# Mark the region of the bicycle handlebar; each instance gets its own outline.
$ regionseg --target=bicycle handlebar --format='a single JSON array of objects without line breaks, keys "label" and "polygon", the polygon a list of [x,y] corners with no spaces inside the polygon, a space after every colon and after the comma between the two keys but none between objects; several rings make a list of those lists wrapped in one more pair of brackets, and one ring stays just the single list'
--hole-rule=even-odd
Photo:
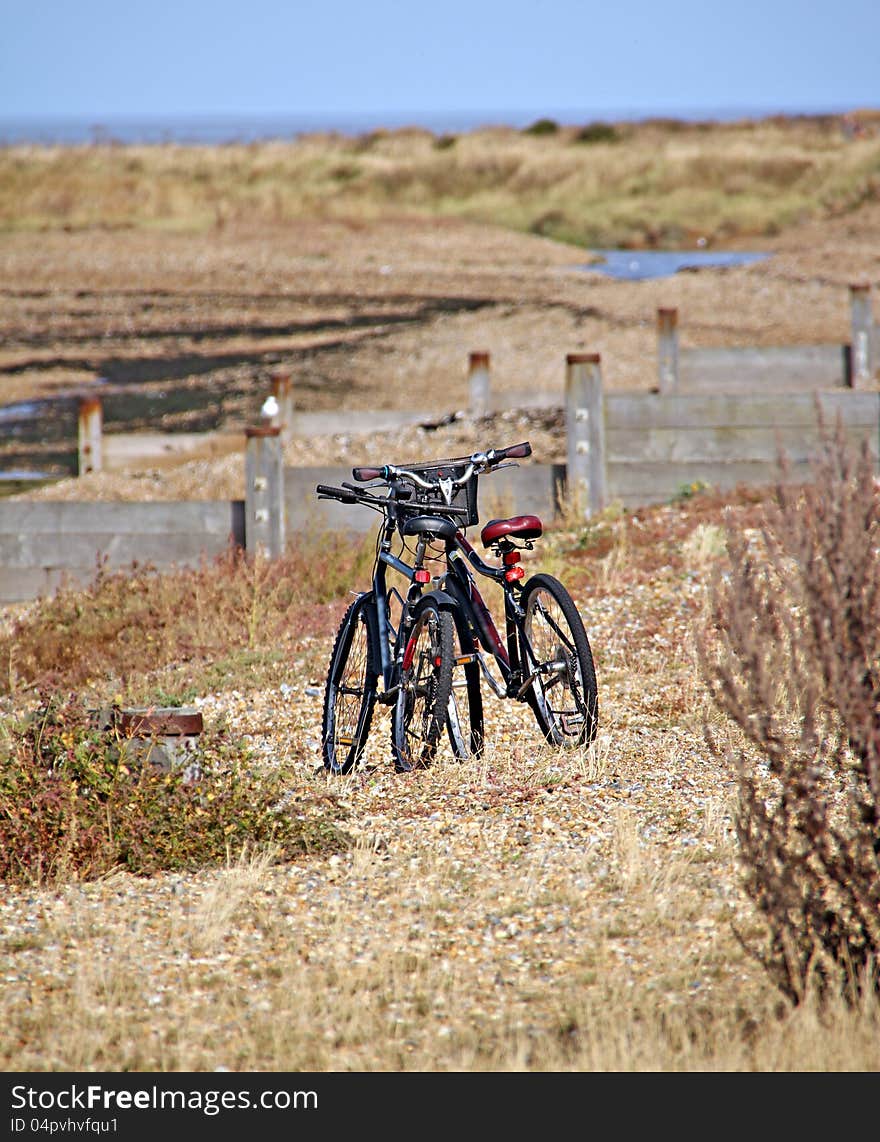
[{"label": "bicycle handlebar", "polygon": [[431,506],[431,510],[446,516],[470,517],[470,508],[451,504],[452,490],[463,487],[475,476],[491,470],[507,459],[527,457],[532,453],[530,442],[526,441],[505,448],[491,449],[487,452],[475,452],[469,457],[438,461],[422,467],[437,469],[451,465],[465,465],[464,471],[456,478],[430,480],[412,470],[394,465],[356,467],[352,469],[353,478],[360,483],[373,480],[381,480],[389,490],[387,495],[377,496],[344,480],[341,487],[320,484],[315,487],[319,498],[330,498],[346,504],[359,504],[393,515],[399,521],[403,516],[426,513],[426,504],[417,502],[408,503],[413,489],[402,481],[407,481],[429,491],[442,490],[445,503]]},{"label": "bicycle handlebar", "polygon": [[354,503],[358,502],[358,496],[352,492],[338,487],[319,484],[316,487],[316,493],[320,497],[336,499],[342,502],[349,503]]},{"label": "bicycle handlebar", "polygon": [[[463,486],[475,472],[479,474],[491,469],[507,459],[523,458],[532,454],[530,442],[526,441],[521,443],[499,449],[491,449],[487,452],[476,452],[467,457],[462,457],[447,463],[467,463],[468,467],[460,477],[452,481],[454,486]],[[380,467],[356,467],[352,469],[353,478],[360,483],[376,479],[388,481],[396,477],[406,477],[419,486],[428,489],[435,487],[435,482],[427,481],[417,473],[403,467],[392,465],[384,465]]]}]

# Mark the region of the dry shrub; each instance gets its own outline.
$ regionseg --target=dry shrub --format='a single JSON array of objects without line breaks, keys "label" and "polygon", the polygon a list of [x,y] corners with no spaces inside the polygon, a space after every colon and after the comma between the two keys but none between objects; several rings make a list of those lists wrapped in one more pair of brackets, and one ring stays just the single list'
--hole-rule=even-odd
[{"label": "dry shrub", "polygon": [[783,456],[781,476],[758,538],[728,533],[729,568],[713,582],[706,624],[700,633],[699,661],[714,703],[740,730],[738,744],[726,748],[707,726],[710,745],[732,758],[738,781],[737,832],[746,890],[767,923],[766,944],[750,947],[779,989],[796,1005],[811,991],[822,998],[837,995],[853,1005],[864,995],[877,994],[880,944],[880,591],[880,501],[868,444],[859,450],[847,444],[839,421],[833,434],[820,422],[820,450],[813,463],[813,482],[795,484]]},{"label": "dry shrub", "polygon": [[281,559],[252,558],[236,546],[196,567],[179,567],[161,571],[152,566],[135,564],[115,570],[100,562],[89,585],[60,588],[54,596],[41,598],[0,634],[0,692],[12,693],[21,688],[76,688],[98,678],[128,680],[171,663],[215,661],[240,650],[277,650],[290,635],[328,634],[338,622],[338,605],[329,610],[323,605],[339,599],[353,582],[361,579],[371,551],[366,540],[352,541],[342,534],[304,534]]},{"label": "dry shrub", "polygon": [[164,870],[188,870],[220,866],[231,858],[239,859],[254,846],[282,861],[306,853],[329,853],[346,847],[350,841],[337,824],[343,814],[332,796],[310,806],[300,797],[291,812],[292,775],[280,769],[241,765],[247,748],[221,731],[203,734],[191,765],[166,768],[137,757],[119,731],[104,731],[81,699],[74,695],[44,695],[39,707],[27,718],[9,728],[0,743],[0,884],[51,885],[98,879],[117,869],[145,877]]}]

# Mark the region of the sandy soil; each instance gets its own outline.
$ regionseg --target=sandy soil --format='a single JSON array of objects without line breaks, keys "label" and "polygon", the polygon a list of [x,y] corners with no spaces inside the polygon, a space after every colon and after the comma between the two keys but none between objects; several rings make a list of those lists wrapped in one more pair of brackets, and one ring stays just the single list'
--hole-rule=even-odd
[{"label": "sandy soil", "polygon": [[[525,405],[559,406],[564,384],[566,354],[573,352],[601,353],[603,381],[608,389],[649,389],[656,384],[656,309],[678,308],[680,346],[846,342],[849,338],[849,284],[864,281],[880,286],[880,206],[872,204],[855,213],[750,245],[774,256],[740,268],[689,270],[664,279],[626,283],[585,268],[587,252],[549,240],[455,221],[386,220],[374,223],[304,223],[271,230],[222,230],[201,235],[136,231],[5,235],[0,240],[0,406],[55,394],[65,398],[41,412],[43,432],[27,444],[12,430],[0,442],[0,467],[51,467],[76,445],[72,395],[103,384],[105,432],[234,432],[256,420],[275,371],[289,373],[297,410],[338,410],[341,430],[332,437],[300,439],[288,447],[287,463],[356,462],[388,446],[388,459],[413,459],[413,449],[430,457],[508,442],[508,423],[476,425],[462,416],[439,433],[375,439],[358,432],[359,410],[425,408],[439,421],[467,408],[469,353],[489,351],[494,404],[533,429],[537,460],[559,458],[561,428],[521,412]],[[231,453],[158,468],[133,458],[130,470],[65,481],[33,494],[58,498],[240,496],[243,458]],[[149,398],[148,406],[122,420],[113,409],[135,390]]]}]

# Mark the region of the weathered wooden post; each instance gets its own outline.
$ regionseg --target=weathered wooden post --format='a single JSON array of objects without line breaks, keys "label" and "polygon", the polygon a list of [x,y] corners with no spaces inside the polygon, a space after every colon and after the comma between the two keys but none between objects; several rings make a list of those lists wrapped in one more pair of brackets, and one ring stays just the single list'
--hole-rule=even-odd
[{"label": "weathered wooden post", "polygon": [[470,412],[472,416],[477,417],[488,415],[490,408],[490,353],[483,351],[470,352],[468,369]]},{"label": "weathered wooden post", "polygon": [[78,472],[80,476],[93,472],[102,471],[102,434],[103,424],[102,403],[97,396],[84,396],[79,399],[78,410]]},{"label": "weathered wooden post", "polygon": [[871,286],[866,283],[850,284],[851,340],[851,384],[854,389],[873,387],[874,379],[872,356],[872,329]]},{"label": "weathered wooden post", "polygon": [[[130,760],[151,765],[166,771],[183,767],[185,780],[192,778],[197,780],[201,773],[198,757],[199,736],[203,730],[203,713],[195,707],[151,707],[114,708],[103,721],[102,727],[114,731],[116,738],[124,741],[124,750]],[[104,716],[104,711],[99,711],[99,717]]]},{"label": "weathered wooden post", "polygon": [[678,339],[677,326],[678,312],[676,308],[657,308],[658,350],[658,386],[660,394],[673,393],[678,390]]},{"label": "weathered wooden post", "polygon": [[567,441],[567,468],[566,479],[568,495],[573,498],[579,512],[588,517],[600,512],[606,505],[607,493],[603,395],[599,354],[587,354],[573,353],[566,356],[565,406]]},{"label": "weathered wooden post", "polygon": [[285,534],[283,482],[283,459],[280,427],[273,425],[246,427],[245,488],[245,550],[254,556],[259,553],[277,559],[283,553]]},{"label": "weathered wooden post", "polygon": [[280,429],[282,443],[287,443],[292,438],[294,431],[294,413],[292,388],[290,374],[283,372],[276,372],[271,376],[272,392],[279,407],[271,422]]}]

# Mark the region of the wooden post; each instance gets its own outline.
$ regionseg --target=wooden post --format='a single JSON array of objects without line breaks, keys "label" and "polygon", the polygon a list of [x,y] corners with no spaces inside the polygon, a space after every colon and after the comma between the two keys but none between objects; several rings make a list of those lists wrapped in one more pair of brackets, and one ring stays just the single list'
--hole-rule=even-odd
[{"label": "wooden post", "polygon": [[599,354],[569,354],[566,359],[565,403],[567,440],[567,492],[574,497],[579,510],[587,517],[597,514],[606,506],[607,490],[604,432],[604,405]]},{"label": "wooden post", "polygon": [[84,396],[79,399],[78,414],[78,472],[80,476],[93,472],[102,471],[102,432],[103,424],[102,405],[100,399],[94,396]]},{"label": "wooden post", "polygon": [[871,290],[870,284],[859,283],[850,285],[851,339],[851,383],[853,388],[860,389],[871,388],[874,383],[873,363],[871,359],[872,333]]},{"label": "wooden post", "polygon": [[280,428],[282,443],[288,443],[294,433],[294,416],[293,399],[290,374],[279,372],[271,376],[272,392],[278,404],[278,411],[271,423]]},{"label": "wooden post", "polygon": [[471,416],[478,417],[488,415],[490,408],[490,379],[489,375],[490,359],[490,353],[483,351],[474,351],[469,354],[469,390],[470,410]]},{"label": "wooden post", "polygon": [[659,392],[663,394],[676,392],[678,388],[678,343],[677,324],[678,312],[676,308],[658,308],[657,313],[658,347],[658,372]]},{"label": "wooden post", "polygon": [[280,428],[272,425],[247,427],[245,431],[246,441],[245,474],[245,549],[250,554],[262,553],[270,558],[278,558],[283,553],[285,534],[283,483],[283,461]]}]

